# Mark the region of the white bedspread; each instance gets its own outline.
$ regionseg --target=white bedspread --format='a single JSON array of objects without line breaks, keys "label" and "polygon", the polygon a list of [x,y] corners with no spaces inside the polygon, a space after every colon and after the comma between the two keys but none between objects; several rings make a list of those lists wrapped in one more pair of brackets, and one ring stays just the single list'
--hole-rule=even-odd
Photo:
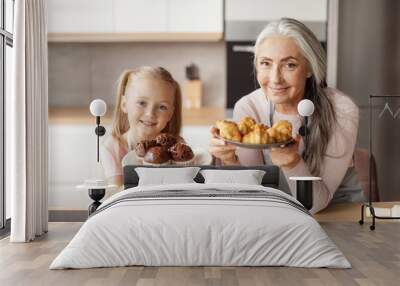
[{"label": "white bedspread", "polygon": [[281,266],[351,268],[350,264],[313,217],[295,207],[277,200],[249,197],[196,197],[146,198],[127,200],[120,199],[139,192],[174,190],[195,190],[207,192],[203,189],[216,189],[220,191],[261,190],[273,195],[279,195],[294,202],[298,201],[278,190],[261,186],[247,185],[205,184],[181,184],[175,185],[136,187],[119,193],[106,200],[100,207],[97,213],[87,220],[72,240],[51,264],[50,269],[104,267],[135,265],[158,266],[187,266],[192,265],[237,266]]}]

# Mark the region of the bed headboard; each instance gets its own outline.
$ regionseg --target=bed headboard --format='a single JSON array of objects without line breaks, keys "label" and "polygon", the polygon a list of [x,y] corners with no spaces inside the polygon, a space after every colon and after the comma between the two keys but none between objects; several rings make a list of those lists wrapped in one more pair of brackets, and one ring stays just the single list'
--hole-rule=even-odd
[{"label": "bed headboard", "polygon": [[[262,180],[262,185],[269,187],[278,188],[279,184],[279,167],[271,165],[269,166],[224,166],[204,165],[196,166],[201,168],[201,170],[208,169],[234,170],[239,170],[254,169],[267,171]],[[128,165],[123,167],[124,177],[124,189],[135,187],[138,185],[139,178],[135,170],[136,167],[156,168],[152,166],[134,165]],[[204,183],[204,179],[199,172],[195,178],[196,183]],[[157,168],[182,168],[179,166],[170,166],[166,166],[156,167]]]}]

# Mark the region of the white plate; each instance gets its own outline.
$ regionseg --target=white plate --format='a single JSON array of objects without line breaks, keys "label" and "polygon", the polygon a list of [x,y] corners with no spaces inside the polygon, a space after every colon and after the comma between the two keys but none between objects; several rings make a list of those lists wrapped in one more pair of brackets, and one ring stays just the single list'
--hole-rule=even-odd
[{"label": "white plate", "polygon": [[[202,148],[192,148],[192,150],[195,156],[194,162],[190,165],[210,165],[212,162],[212,157],[207,150],[206,150]],[[122,166],[131,165],[141,165],[143,164],[143,160],[141,158],[137,157],[135,151],[133,150],[127,153],[122,160]]]},{"label": "white plate", "polygon": [[192,149],[195,156],[195,159],[193,165],[210,165],[212,162],[212,157],[210,153],[206,150],[202,148],[194,148]]},{"label": "white plate", "polygon": [[136,154],[137,153],[133,150],[131,150],[122,158],[121,162],[122,166],[131,165],[142,165],[143,163],[143,159],[138,157]]},{"label": "white plate", "polygon": [[231,144],[235,145],[239,147],[251,149],[267,149],[273,147],[284,147],[287,145],[291,144],[294,140],[293,138],[283,142],[274,143],[266,144],[254,144],[244,143],[237,141],[229,140],[216,135],[217,138]]}]

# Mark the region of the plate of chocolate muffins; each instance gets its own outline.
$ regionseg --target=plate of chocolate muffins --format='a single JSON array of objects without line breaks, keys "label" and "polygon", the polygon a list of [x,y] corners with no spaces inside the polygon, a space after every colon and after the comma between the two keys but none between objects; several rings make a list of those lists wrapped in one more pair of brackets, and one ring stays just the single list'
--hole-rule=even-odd
[{"label": "plate of chocolate muffins", "polygon": [[166,133],[160,134],[152,140],[145,140],[137,143],[134,150],[137,157],[141,158],[144,165],[154,165],[158,166],[174,164],[175,165],[189,165],[193,164],[194,159],[195,155],[193,151],[190,146],[184,143],[181,138],[178,138],[170,134]]}]

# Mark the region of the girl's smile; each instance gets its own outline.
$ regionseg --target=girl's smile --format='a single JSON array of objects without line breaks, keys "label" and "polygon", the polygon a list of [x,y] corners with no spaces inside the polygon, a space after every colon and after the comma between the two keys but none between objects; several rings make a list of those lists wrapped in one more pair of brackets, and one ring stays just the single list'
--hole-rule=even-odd
[{"label": "girl's smile", "polygon": [[146,126],[151,127],[156,126],[157,124],[157,122],[153,122],[147,121],[139,120],[139,122]]}]

